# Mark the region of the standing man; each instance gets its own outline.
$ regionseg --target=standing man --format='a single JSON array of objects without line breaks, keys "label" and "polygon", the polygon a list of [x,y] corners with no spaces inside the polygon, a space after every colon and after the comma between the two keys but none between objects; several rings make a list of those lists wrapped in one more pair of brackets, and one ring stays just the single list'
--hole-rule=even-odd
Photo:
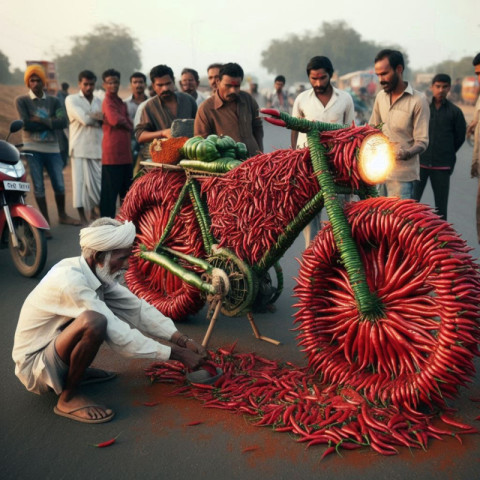
[{"label": "standing man", "polygon": [[279,75],[275,78],[273,91],[269,95],[267,99],[267,107],[279,110],[280,112],[284,112],[289,113],[290,107],[288,100],[288,96],[284,89],[286,81],[285,77],[283,75]]},{"label": "standing man", "polygon": [[415,89],[407,82],[403,80],[404,60],[402,53],[396,50],[384,49],[378,53],[375,59],[375,72],[383,89],[376,96],[372,113],[369,123],[373,125],[383,124],[382,131],[396,147],[396,162],[385,183],[380,190],[384,196],[406,198],[413,198],[414,181],[419,180],[419,155],[425,151],[428,145],[428,133],[430,112],[426,96]]},{"label": "standing man", "polygon": [[[69,132],[68,127],[62,130],[58,130],[56,133],[59,144],[60,152],[64,166],[64,167],[68,164],[69,141]],[[65,110],[65,101],[69,94],[69,84],[66,82],[61,82],[61,90],[58,91],[56,96],[59,100],[61,105]]]},{"label": "standing man", "polygon": [[207,68],[207,72],[208,80],[211,90],[211,94],[213,95],[217,89],[217,85],[219,81],[220,76],[219,78],[220,69],[224,66],[220,63],[213,63]]},{"label": "standing man", "polygon": [[[28,164],[34,188],[34,193],[38,207],[45,218],[50,224],[44,185],[44,168],[48,172],[54,191],[60,224],[80,225],[79,221],[68,216],[65,211],[65,189],[63,173],[63,164],[56,133],[64,129],[69,123],[64,109],[57,98],[45,94],[44,89],[47,80],[45,72],[41,65],[34,64],[27,68],[24,77],[24,81],[29,90],[27,95],[18,97],[15,102],[18,113],[24,124],[22,135],[23,139],[23,146],[22,151],[30,153],[28,157]],[[46,237],[51,239],[51,233],[47,230]]]},{"label": "standing man", "polygon": [[466,131],[466,122],[462,111],[446,98],[451,88],[451,77],[446,74],[438,74],[433,77],[431,89],[433,95],[430,107],[429,136],[429,145],[425,152],[420,155],[420,182],[415,182],[413,198],[419,202],[429,177],[430,178],[435,200],[435,204],[438,214],[446,220],[450,180],[456,161],[456,153],[464,142]]},{"label": "standing man", "polygon": [[[132,94],[127,98],[124,101],[127,107],[128,115],[134,126],[134,120],[140,104],[149,99],[145,92],[147,86],[146,85],[147,78],[142,72],[134,72],[130,77],[130,86]],[[140,150],[141,146],[136,140],[133,130],[132,132],[131,147],[134,166],[134,173],[135,171]]]},{"label": "standing man", "polygon": [[134,72],[130,77],[130,83],[131,95],[124,100],[124,101],[127,106],[127,110],[131,121],[133,122],[135,115],[140,104],[148,99],[148,97],[145,92],[147,87],[146,83],[147,79],[145,75],[141,72]]},{"label": "standing man", "polygon": [[218,85],[216,92],[201,104],[194,124],[194,134],[204,137],[213,134],[230,136],[237,142],[245,143],[249,155],[252,156],[263,150],[263,128],[262,121],[259,115],[259,106],[249,93],[239,90],[244,76],[243,69],[237,63],[227,63],[220,68]]},{"label": "standing man", "polygon": [[[351,124],[354,119],[354,106],[352,97],[348,93],[335,88],[331,83],[331,79],[334,69],[330,59],[324,56],[314,56],[307,65],[306,70],[312,88],[301,92],[296,98],[293,105],[292,116],[314,121],[341,124]],[[320,211],[305,228],[303,232],[305,240],[306,248],[310,245],[312,239],[320,229],[321,213]],[[292,130],[291,137],[291,148],[304,148],[307,144],[307,134]]]},{"label": "standing man", "polygon": [[[471,177],[480,178],[480,94],[475,105],[473,119],[467,129],[467,137],[470,138],[473,134],[474,140],[474,144],[471,171]],[[476,209],[476,219],[478,241],[480,245],[480,180],[479,182]],[[480,83],[480,52],[474,58],[472,63],[473,63],[475,73]]]},{"label": "standing man", "polygon": [[[324,56],[315,56],[308,63],[306,69],[309,80],[312,88],[301,93],[296,98],[293,106],[292,115],[295,117],[304,118],[311,121],[318,121],[330,123],[345,124],[351,124],[354,119],[354,106],[352,98],[349,94],[336,88],[331,84],[331,80],[334,70],[330,59]],[[301,148],[307,145],[307,139],[306,134],[297,132],[292,130],[291,139],[292,148]]]},{"label": "standing man", "polygon": [[198,107],[206,98],[202,93],[197,90],[200,84],[199,75],[197,71],[193,69],[189,68],[184,68],[181,73],[181,78],[179,84],[182,91],[192,96],[195,100]]},{"label": "standing man", "polygon": [[131,184],[133,173],[131,146],[131,138],[133,126],[128,114],[127,107],[118,95],[120,84],[120,73],[114,69],[108,69],[102,75],[105,97],[102,104],[102,111],[104,116],[103,127],[102,158],[102,175],[100,209],[101,216],[115,217],[117,197],[120,197],[121,204]]},{"label": "standing man", "polygon": [[139,143],[147,143],[157,139],[171,137],[171,126],[174,119],[194,119],[197,111],[197,105],[193,97],[185,93],[175,91],[174,75],[172,69],[165,65],[158,65],[151,70],[150,75],[152,85],[156,95],[146,103],[141,114],[140,122],[135,128],[135,134],[136,138]]},{"label": "standing man", "polygon": [[89,223],[85,212],[89,213],[90,220],[95,220],[98,216],[96,209],[99,209],[100,199],[102,165],[101,167],[102,149],[102,122],[103,118],[102,109],[102,101],[93,95],[97,78],[94,73],[87,69],[79,73],[79,93],[70,95],[66,99],[66,108],[70,123],[70,152],[72,167],[72,178],[73,206],[78,210],[81,222],[85,224]]}]

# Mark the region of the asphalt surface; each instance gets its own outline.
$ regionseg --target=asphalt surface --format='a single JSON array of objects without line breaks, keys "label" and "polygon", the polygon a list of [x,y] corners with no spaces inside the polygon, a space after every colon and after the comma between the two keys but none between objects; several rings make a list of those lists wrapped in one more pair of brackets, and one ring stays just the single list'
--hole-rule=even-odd
[{"label": "asphalt surface", "polygon": [[[0,251],[0,299],[3,333],[0,337],[0,379],[1,383],[0,426],[0,477],[4,479],[128,479],[132,478],[207,479],[334,479],[478,479],[480,435],[464,436],[463,445],[453,438],[431,441],[427,452],[402,449],[399,456],[382,457],[367,449],[330,456],[320,463],[323,446],[307,449],[287,434],[253,426],[242,416],[223,411],[203,408],[195,399],[169,396],[171,385],[150,384],[143,371],[150,361],[124,359],[106,347],[101,349],[95,365],[119,372],[118,378],[108,383],[85,387],[85,393],[114,409],[117,415],[112,422],[100,425],[81,424],[55,415],[52,411],[57,399],[54,394],[39,396],[29,393],[15,377],[11,353],[15,328],[22,302],[40,279],[24,279],[13,267],[8,250]],[[268,358],[286,360],[303,366],[306,361],[296,345],[292,316],[294,312],[292,290],[304,243],[300,236],[281,261],[285,277],[285,289],[277,304],[277,313],[256,315],[256,322],[262,334],[282,341],[279,347],[255,339],[246,318],[219,318],[210,343],[212,349],[237,342],[238,352],[255,352]],[[476,181],[469,178],[472,148],[466,144],[461,149],[452,179],[449,220],[473,249],[472,254],[477,258],[480,252],[476,239],[475,216]],[[48,242],[48,260],[43,274],[61,259],[79,254],[78,239],[79,227],[60,226],[52,214],[54,239]],[[451,404],[459,409],[458,418],[475,424],[474,418],[480,414],[479,404],[471,401],[470,397],[480,397],[478,374],[469,389],[462,389],[457,400]],[[265,151],[288,146],[290,132],[266,125]],[[178,328],[199,340],[203,338],[207,325],[204,310]],[[91,445],[118,436],[116,443],[109,448],[97,449]],[[432,194],[429,186],[422,201],[432,204]],[[143,402],[159,402],[157,406],[147,407]],[[193,421],[203,422],[195,426],[186,426]],[[66,174],[68,185],[70,172],[67,167]]]}]

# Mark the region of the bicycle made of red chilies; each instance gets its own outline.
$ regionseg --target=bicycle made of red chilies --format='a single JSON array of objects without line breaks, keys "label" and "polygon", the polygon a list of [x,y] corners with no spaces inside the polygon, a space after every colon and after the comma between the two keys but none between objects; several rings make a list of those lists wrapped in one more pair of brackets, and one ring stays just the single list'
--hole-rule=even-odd
[{"label": "bicycle made of red chilies", "polygon": [[[453,395],[459,385],[464,385],[474,372],[473,357],[477,354],[480,283],[477,266],[469,254],[470,249],[449,224],[435,214],[430,207],[413,201],[377,196],[375,172],[380,158],[389,152],[388,141],[375,127],[335,125],[298,119],[272,109],[263,109],[270,123],[307,133],[308,148],[280,150],[252,157],[226,174],[213,174],[176,167],[156,168],[135,181],[123,204],[121,217],[134,221],[137,229],[135,253],[126,277],[129,288],[175,321],[198,312],[208,300],[210,323],[202,344],[207,345],[219,312],[227,316],[248,316],[256,338],[276,342],[261,335],[253,320],[253,309],[272,305],[283,289],[283,276],[278,262],[312,218],[325,207],[329,219],[303,254],[295,289],[299,345],[308,355],[310,367],[321,373],[323,382],[346,383],[372,395],[396,396],[414,405],[420,400],[429,402]],[[356,194],[361,200],[345,204],[337,198],[341,194]],[[274,288],[270,273],[272,268],[278,280]]]}]

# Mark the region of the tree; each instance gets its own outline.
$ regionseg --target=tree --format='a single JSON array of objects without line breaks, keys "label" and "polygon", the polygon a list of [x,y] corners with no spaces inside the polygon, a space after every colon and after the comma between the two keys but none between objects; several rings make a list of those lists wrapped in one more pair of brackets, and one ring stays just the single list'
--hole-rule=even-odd
[{"label": "tree", "polygon": [[293,35],[281,40],[277,39],[272,40],[268,48],[262,52],[262,65],[272,74],[284,74],[290,83],[297,81],[304,81],[306,77],[306,65],[313,56],[322,55],[330,58],[337,74],[341,75],[358,70],[368,69],[372,67],[374,58],[377,52],[384,48],[393,48],[401,50],[398,46],[390,45],[384,45],[380,46],[373,42],[362,40],[360,34],[350,27],[343,21],[329,23],[325,21],[316,34],[307,33],[303,36]]},{"label": "tree", "polygon": [[113,24],[107,25],[102,24],[94,26],[92,32],[82,36],[71,37],[74,45],[69,54],[55,56],[56,66],[59,80],[76,83],[78,79],[78,73],[85,69],[93,71],[100,80],[102,72],[110,68],[114,68],[120,72],[122,83],[127,85],[130,74],[141,68],[140,52],[137,39],[133,37],[128,28],[124,26]]},{"label": "tree", "polygon": [[0,52],[0,83],[3,84],[8,84],[11,82],[10,63],[10,62],[7,56],[1,51]]},{"label": "tree", "polygon": [[466,76],[474,76],[474,70],[472,62],[475,55],[474,53],[470,56],[464,57],[458,61],[450,60],[446,60],[432,66],[428,67],[427,72],[434,73],[445,73],[451,76],[453,82],[457,78],[462,78]]}]

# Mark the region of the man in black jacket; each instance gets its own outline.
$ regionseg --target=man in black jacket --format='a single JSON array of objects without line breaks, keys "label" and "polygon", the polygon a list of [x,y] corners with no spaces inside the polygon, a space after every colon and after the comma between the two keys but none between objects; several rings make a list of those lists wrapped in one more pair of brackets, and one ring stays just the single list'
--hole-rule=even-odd
[{"label": "man in black jacket", "polygon": [[415,184],[413,197],[419,202],[429,177],[430,179],[434,195],[435,204],[438,214],[446,220],[450,180],[456,161],[456,153],[465,141],[466,127],[465,119],[461,110],[446,98],[451,88],[451,77],[446,74],[438,74],[433,78],[431,88],[433,95],[430,107],[429,140],[429,145],[427,149],[420,157],[420,180]]}]

